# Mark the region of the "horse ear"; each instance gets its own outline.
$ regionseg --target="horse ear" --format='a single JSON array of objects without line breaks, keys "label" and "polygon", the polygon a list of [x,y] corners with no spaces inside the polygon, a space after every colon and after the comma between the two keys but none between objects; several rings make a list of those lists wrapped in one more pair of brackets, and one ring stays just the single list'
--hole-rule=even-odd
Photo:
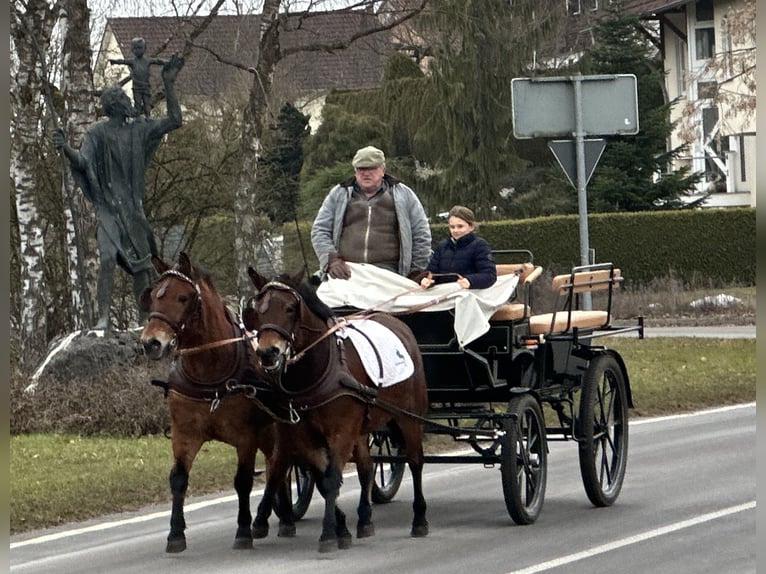
[{"label": "horse ear", "polygon": [[295,285],[300,285],[302,281],[305,274],[305,267],[303,267],[293,276],[291,278],[292,284]]},{"label": "horse ear", "polygon": [[155,269],[160,276],[169,269],[169,265],[165,263],[162,259],[155,255],[152,255],[151,261]]},{"label": "horse ear", "polygon": [[185,252],[181,251],[179,254],[179,271],[185,275],[191,277],[192,273],[192,265],[189,256]]},{"label": "horse ear", "polygon": [[152,288],[147,286],[141,294],[139,301],[139,307],[142,312],[147,313],[150,311],[151,305],[151,296]]},{"label": "horse ear", "polygon": [[252,282],[259,291],[268,283],[268,280],[257,272],[252,266],[249,266],[247,270]]}]

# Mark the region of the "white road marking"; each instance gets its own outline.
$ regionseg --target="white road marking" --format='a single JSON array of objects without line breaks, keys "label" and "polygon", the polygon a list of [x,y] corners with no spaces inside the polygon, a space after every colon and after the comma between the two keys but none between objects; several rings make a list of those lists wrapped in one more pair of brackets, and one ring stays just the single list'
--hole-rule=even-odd
[{"label": "white road marking", "polygon": [[510,572],[507,574],[534,574],[569,564],[630,545],[675,532],[679,530],[694,526],[740,512],[756,508],[756,500],[746,503],[730,507],[719,511],[704,514],[694,518],[675,523],[639,534],[628,537],[572,554],[527,567],[523,569]]}]

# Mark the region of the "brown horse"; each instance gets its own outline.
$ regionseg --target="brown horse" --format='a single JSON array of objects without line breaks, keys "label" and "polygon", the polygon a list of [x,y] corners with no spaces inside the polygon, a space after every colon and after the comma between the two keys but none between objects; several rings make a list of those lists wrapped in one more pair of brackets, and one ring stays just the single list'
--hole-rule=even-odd
[{"label": "brown horse", "polygon": [[172,509],[166,551],[172,553],[186,550],[185,523],[183,508],[191,467],[203,443],[214,439],[236,447],[238,461],[234,483],[239,503],[234,549],[252,548],[251,514],[249,501],[253,483],[256,453],[259,447],[269,456],[273,447],[273,419],[252,396],[256,389],[251,362],[251,345],[236,317],[216,291],[209,276],[194,267],[186,254],[181,253],[178,263],[172,268],[158,258],[153,257],[153,263],[160,277],[153,287],[144,293],[142,304],[149,317],[141,337],[146,356],[158,360],[172,351],[175,355],[165,388],[171,423],[171,434],[174,463],[169,478],[172,495]]},{"label": "brown horse", "polygon": [[[336,322],[333,311],[319,300],[313,288],[302,282],[302,272],[293,277],[284,275],[275,281],[269,281],[250,268],[248,273],[259,292],[243,312],[246,328],[258,331],[256,351],[261,366],[276,395],[276,402],[290,413],[294,424],[277,423],[276,447],[263,497],[256,514],[253,529],[268,528],[268,519],[275,504],[275,493],[289,467],[296,463],[311,469],[318,489],[326,501],[318,551],[325,552],[351,546],[351,535],[346,526],[345,515],[337,506],[344,465],[351,460],[356,461],[361,490],[358,512],[357,537],[374,535],[371,499],[373,467],[367,440],[368,433],[388,426],[402,445],[413,479],[414,495],[411,536],[425,536],[428,532],[425,500],[422,492],[423,432],[422,416],[428,405],[422,359],[414,336],[405,324],[391,315],[375,314],[369,317],[388,328],[402,341],[414,364],[414,373],[402,382],[378,388],[367,375],[357,352],[352,344],[329,333],[328,327]],[[279,507],[279,516],[290,515]]]}]

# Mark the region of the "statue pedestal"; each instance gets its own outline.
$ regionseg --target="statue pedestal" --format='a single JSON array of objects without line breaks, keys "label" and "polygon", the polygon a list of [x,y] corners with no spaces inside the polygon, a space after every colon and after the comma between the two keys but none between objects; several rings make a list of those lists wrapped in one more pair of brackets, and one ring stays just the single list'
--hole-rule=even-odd
[{"label": "statue pedestal", "polygon": [[43,378],[49,377],[64,381],[76,378],[91,378],[109,370],[131,368],[140,360],[145,360],[140,342],[141,329],[125,331],[108,331],[87,329],[73,332],[55,339],[50,344],[46,355],[33,374],[25,392],[33,392]]}]

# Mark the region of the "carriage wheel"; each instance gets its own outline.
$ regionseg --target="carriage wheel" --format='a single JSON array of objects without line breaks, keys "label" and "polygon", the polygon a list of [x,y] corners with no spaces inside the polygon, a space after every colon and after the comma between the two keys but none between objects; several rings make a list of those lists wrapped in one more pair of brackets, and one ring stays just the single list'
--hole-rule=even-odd
[{"label": "carriage wheel", "polygon": [[[373,503],[380,504],[391,502],[398,491],[404,474],[405,466],[404,462],[376,462],[373,467],[373,480],[371,498]],[[372,456],[380,455],[389,456],[397,456],[402,455],[401,446],[392,440],[390,433],[383,431],[376,431],[370,434],[369,443]]]},{"label": "carriage wheel", "polygon": [[616,359],[609,355],[599,355],[591,361],[585,374],[580,399],[579,418],[577,422],[580,466],[584,487],[590,501],[597,507],[611,506],[618,496],[622,486],[626,470],[628,443],[628,419],[626,386],[622,370]]},{"label": "carriage wheel", "polygon": [[[314,487],[314,478],[309,470],[297,464],[291,467],[286,478],[288,489],[288,495],[290,496],[293,518],[293,520],[298,521],[304,516],[308,509],[313,495]],[[274,511],[280,519],[278,508],[280,508],[279,504],[275,504]]]},{"label": "carriage wheel", "polygon": [[508,412],[517,416],[515,420],[507,420],[507,433],[501,449],[501,471],[503,491],[507,509],[514,522],[521,525],[531,524],[537,519],[543,505],[547,476],[547,454],[546,431],[541,407],[535,397],[529,394],[514,396],[509,403]]}]

